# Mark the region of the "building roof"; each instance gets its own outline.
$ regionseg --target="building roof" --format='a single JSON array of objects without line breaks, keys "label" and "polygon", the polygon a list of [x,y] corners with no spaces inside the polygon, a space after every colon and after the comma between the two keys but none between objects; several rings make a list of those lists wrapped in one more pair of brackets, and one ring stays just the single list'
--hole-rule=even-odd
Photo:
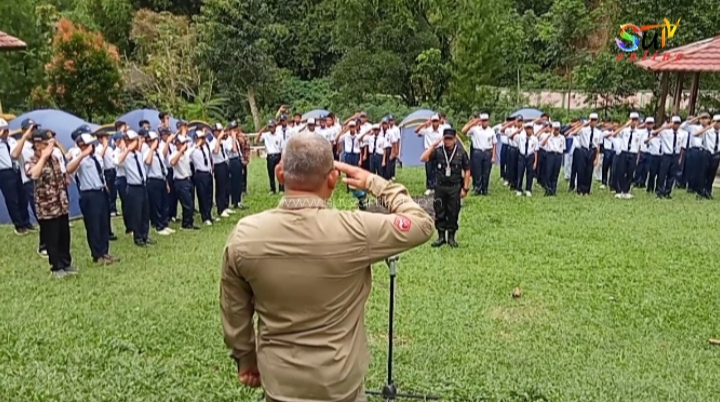
[{"label": "building roof", "polygon": [[[720,72],[720,35],[714,37],[665,51],[661,53],[671,55],[670,60],[663,61],[659,55],[655,60],[639,60],[635,64],[644,69],[655,72],[671,71],[676,72]],[[683,56],[678,59],[679,54]]]},{"label": "building roof", "polygon": [[0,51],[5,50],[23,50],[28,46],[24,42],[1,31],[0,32]]}]

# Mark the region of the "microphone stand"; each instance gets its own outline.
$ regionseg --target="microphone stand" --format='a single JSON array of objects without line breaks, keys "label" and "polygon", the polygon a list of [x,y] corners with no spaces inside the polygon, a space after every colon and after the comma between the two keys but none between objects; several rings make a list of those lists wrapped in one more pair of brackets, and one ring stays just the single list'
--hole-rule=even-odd
[{"label": "microphone stand", "polygon": [[381,391],[377,391],[369,390],[365,393],[369,395],[380,396],[386,401],[390,402],[399,398],[425,400],[440,400],[440,396],[404,393],[399,393],[396,385],[393,380],[393,349],[394,327],[395,291],[395,281],[397,274],[397,270],[396,266],[400,256],[395,255],[390,257],[385,260],[389,268],[390,275],[389,308],[388,341],[387,374],[387,382]]}]

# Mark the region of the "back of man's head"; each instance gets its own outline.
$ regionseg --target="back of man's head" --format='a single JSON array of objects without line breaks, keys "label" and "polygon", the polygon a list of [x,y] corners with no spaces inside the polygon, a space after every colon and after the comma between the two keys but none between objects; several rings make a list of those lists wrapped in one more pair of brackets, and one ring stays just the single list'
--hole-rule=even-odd
[{"label": "back of man's head", "polygon": [[304,132],[294,135],[289,139],[282,156],[282,170],[285,186],[290,190],[311,192],[323,189],[323,184],[328,180],[328,176],[333,170],[334,165],[332,147],[330,143],[320,135],[314,132]]}]

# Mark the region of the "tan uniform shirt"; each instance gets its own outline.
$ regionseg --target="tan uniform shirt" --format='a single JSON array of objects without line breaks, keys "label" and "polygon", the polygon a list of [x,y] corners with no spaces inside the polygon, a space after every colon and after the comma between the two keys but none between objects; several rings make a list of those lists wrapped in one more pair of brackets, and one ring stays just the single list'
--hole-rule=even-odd
[{"label": "tan uniform shirt", "polygon": [[[373,175],[369,179],[369,191],[393,213],[388,215],[329,209],[322,199],[314,197],[285,197],[278,208],[243,218],[234,229],[225,248],[221,281],[221,307],[225,340],[241,369],[257,364],[267,396],[275,400],[288,401],[340,401],[357,393],[368,367],[369,355],[364,325],[364,308],[371,289],[371,264],[425,243],[433,232],[433,219],[411,199],[404,187]],[[254,335],[253,312],[258,314],[257,342]]]}]

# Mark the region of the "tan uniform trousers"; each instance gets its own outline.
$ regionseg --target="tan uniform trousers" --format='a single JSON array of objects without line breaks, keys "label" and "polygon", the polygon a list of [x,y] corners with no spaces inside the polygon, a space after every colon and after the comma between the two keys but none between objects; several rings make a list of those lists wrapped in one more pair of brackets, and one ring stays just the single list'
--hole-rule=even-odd
[{"label": "tan uniform trousers", "polygon": [[[356,392],[347,398],[340,401],[335,402],[366,402],[367,400],[364,383],[363,383]],[[266,394],[265,399],[266,402],[285,402],[285,401],[273,399]]]}]

